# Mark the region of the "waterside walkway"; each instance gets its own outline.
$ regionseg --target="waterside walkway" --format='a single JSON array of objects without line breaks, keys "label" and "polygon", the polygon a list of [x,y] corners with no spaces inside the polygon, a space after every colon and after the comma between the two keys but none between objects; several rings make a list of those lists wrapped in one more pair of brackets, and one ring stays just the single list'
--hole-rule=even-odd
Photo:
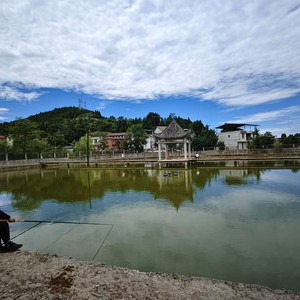
[{"label": "waterside walkway", "polygon": [[267,150],[263,151],[204,151],[200,153],[200,157],[196,159],[194,154],[192,159],[185,159],[181,156],[172,155],[166,159],[159,160],[157,154],[158,153],[144,153],[127,155],[123,158],[119,156],[108,157],[108,156],[91,156],[87,162],[87,157],[75,158],[66,157],[58,158],[27,159],[11,160],[6,160],[0,161],[0,170],[11,170],[28,168],[71,167],[134,167],[157,168],[167,168],[172,167],[187,168],[190,166],[211,166],[215,163],[219,163],[219,166],[238,167],[244,167],[248,165],[248,162],[262,161],[271,162],[281,161],[294,162],[295,166],[299,166],[300,156],[300,148],[295,148],[291,149],[285,149],[279,152]]}]

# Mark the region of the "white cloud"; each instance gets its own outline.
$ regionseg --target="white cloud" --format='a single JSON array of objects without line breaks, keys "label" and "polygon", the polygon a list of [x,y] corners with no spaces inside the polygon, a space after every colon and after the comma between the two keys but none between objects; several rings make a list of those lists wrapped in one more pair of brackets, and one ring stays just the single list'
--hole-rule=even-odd
[{"label": "white cloud", "polygon": [[2,121],[8,119],[6,117],[2,116],[1,115],[6,113],[10,110],[9,109],[1,107],[0,106],[0,120]]},{"label": "white cloud", "polygon": [[261,134],[267,131],[272,132],[272,134],[279,137],[282,133],[293,134],[299,133],[299,122],[300,116],[299,114],[300,110],[300,106],[291,106],[283,109],[264,112],[254,114],[238,118],[233,120],[227,121],[227,123],[247,123],[258,124],[261,126],[259,127]]},{"label": "white cloud", "polygon": [[106,108],[108,104],[107,102],[99,102],[96,108],[96,110],[101,110]]},{"label": "white cloud", "polygon": [[0,86],[0,98],[8,100],[29,101],[33,100],[37,98],[41,95],[41,93],[33,92],[23,92],[19,90],[19,89],[15,87],[5,86]]},{"label": "white cloud", "polygon": [[284,118],[285,119],[299,112],[300,110],[300,106],[292,106],[287,108],[278,110],[264,112],[250,115],[246,117],[242,117],[234,120],[228,121],[228,123],[239,123],[262,122],[280,119]]},{"label": "white cloud", "polygon": [[273,126],[274,127],[270,126],[268,127],[262,126],[260,129],[260,134],[263,134],[268,131],[269,132],[270,132],[276,137],[282,137],[280,136],[284,133],[289,135],[290,134],[294,134],[299,133],[299,130],[296,129],[298,128],[296,123],[292,123],[288,126],[279,127]]},{"label": "white cloud", "polygon": [[1,114],[5,113],[9,111],[9,109],[0,107],[0,114]]},{"label": "white cloud", "polygon": [[[297,0],[281,1],[255,1],[217,0],[206,1],[156,0],[151,1],[143,0],[130,1],[118,0],[105,1],[87,0],[44,1],[32,0],[2,0],[0,10],[0,84],[20,82],[29,87],[59,88],[67,90],[74,90],[111,99],[153,99],[158,95],[185,94],[198,96],[207,100],[215,100],[229,106],[255,105],[293,96],[300,93],[300,11]],[[19,90],[11,90],[4,84],[0,97],[7,99],[23,99],[30,100],[39,96],[37,92],[23,93]]]}]

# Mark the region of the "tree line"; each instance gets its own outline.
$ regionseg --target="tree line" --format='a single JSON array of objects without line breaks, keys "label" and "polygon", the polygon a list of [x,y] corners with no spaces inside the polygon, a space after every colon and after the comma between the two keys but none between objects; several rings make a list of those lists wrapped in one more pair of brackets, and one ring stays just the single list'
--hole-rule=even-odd
[{"label": "tree line", "polygon": [[[4,139],[0,140],[0,153],[38,153],[52,151],[58,152],[65,151],[65,146],[72,145],[76,151],[86,152],[87,146],[87,135],[100,137],[102,142],[102,149],[106,148],[105,138],[108,133],[124,132],[128,137],[126,141],[119,141],[115,146],[116,150],[125,150],[142,151],[147,138],[150,133],[154,131],[157,126],[167,126],[174,118],[183,129],[189,129],[193,132],[192,147],[195,151],[218,146],[221,148],[225,145],[218,141],[217,133],[207,125],[204,125],[201,120],[192,121],[172,114],[165,118],[161,117],[158,113],[150,112],[145,118],[128,118],[111,116],[107,117],[102,116],[99,111],[92,111],[76,107],[63,107],[31,116],[25,119],[18,119],[12,122],[0,123],[0,134],[9,136],[12,142],[8,139]],[[254,134],[254,138],[251,142],[251,147],[259,149],[273,147],[283,147],[289,145],[299,146],[300,134],[288,135],[283,134],[279,140],[274,137],[269,131],[261,135],[257,129]],[[176,147],[176,145],[170,145],[170,147]]]},{"label": "tree line", "polygon": [[[107,117],[102,116],[99,111],[92,111],[76,107],[63,107],[29,117],[25,119],[18,119],[12,122],[8,122],[0,124],[0,134],[8,135],[13,142],[6,140],[0,141],[0,152],[29,153],[39,153],[49,151],[64,151],[64,147],[68,145],[73,145],[75,149],[79,150],[86,151],[87,133],[91,136],[100,136],[104,142],[107,133],[125,132],[128,137],[127,141],[121,141],[116,144],[117,150],[127,150],[142,151],[148,135],[158,126],[167,126],[174,118],[183,129],[191,129],[194,134],[192,146],[195,150],[199,150],[205,147],[213,147],[217,145],[218,139],[215,131],[208,126],[203,124],[200,120],[194,121],[171,114],[166,118],[161,117],[158,113],[150,112],[145,118],[128,118],[111,116]],[[103,148],[107,147],[103,142]]]}]

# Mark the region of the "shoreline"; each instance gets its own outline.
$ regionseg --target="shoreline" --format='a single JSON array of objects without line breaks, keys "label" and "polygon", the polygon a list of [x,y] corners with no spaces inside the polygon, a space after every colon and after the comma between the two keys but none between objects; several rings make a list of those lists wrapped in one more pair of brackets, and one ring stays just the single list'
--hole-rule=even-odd
[{"label": "shoreline", "polygon": [[121,267],[115,267],[87,261],[78,261],[74,259],[61,257],[53,255],[24,251],[18,251],[11,253],[0,253],[0,294],[2,299],[100,299],[225,299],[300,299],[300,293],[283,289],[273,289],[264,286],[212,279],[164,273],[142,272]]}]

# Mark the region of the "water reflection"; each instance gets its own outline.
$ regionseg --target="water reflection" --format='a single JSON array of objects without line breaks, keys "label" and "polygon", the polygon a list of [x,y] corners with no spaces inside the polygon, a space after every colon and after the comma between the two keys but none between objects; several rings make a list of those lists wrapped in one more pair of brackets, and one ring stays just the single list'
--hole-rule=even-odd
[{"label": "water reflection", "polygon": [[243,185],[258,182],[260,179],[261,173],[263,172],[262,170],[252,169],[231,169],[227,170],[220,170],[219,174],[223,177],[224,177],[225,183],[228,185]]},{"label": "water reflection", "polygon": [[11,197],[14,203],[14,207],[18,209],[31,210],[39,207],[43,200],[51,199],[63,202],[90,201],[101,198],[108,192],[119,192],[124,193],[128,191],[142,191],[151,193],[155,199],[161,199],[165,200],[178,210],[185,201],[193,202],[194,193],[196,189],[202,190],[218,178],[223,178],[227,185],[233,185],[250,184],[259,181],[262,170],[256,169],[232,170],[206,169],[201,169],[179,170],[177,175],[163,176],[165,171],[149,169],[102,170],[98,169],[86,170],[63,169],[61,170],[39,170],[23,171],[2,173],[0,176],[0,191],[13,194]]},{"label": "water reflection", "polygon": [[[105,226],[94,227],[90,226],[60,225],[38,226],[20,236],[18,241],[24,244],[24,249],[64,255],[87,260],[93,258],[107,264],[130,267],[145,271],[171,272],[268,285],[272,287],[283,287],[299,290],[300,274],[300,234],[300,198],[299,173],[289,169],[272,170],[265,168],[234,168],[221,169],[213,167],[184,170],[178,170],[178,176],[163,176],[164,171],[149,169],[118,169],[104,170],[100,169],[80,170],[71,169],[53,170],[36,170],[0,173],[0,207],[12,211],[17,216],[30,219],[76,220],[87,222],[110,223],[115,225],[110,233],[109,227]],[[12,229],[14,235],[27,229],[27,224],[13,224]],[[87,246],[78,249],[78,244]]]}]

